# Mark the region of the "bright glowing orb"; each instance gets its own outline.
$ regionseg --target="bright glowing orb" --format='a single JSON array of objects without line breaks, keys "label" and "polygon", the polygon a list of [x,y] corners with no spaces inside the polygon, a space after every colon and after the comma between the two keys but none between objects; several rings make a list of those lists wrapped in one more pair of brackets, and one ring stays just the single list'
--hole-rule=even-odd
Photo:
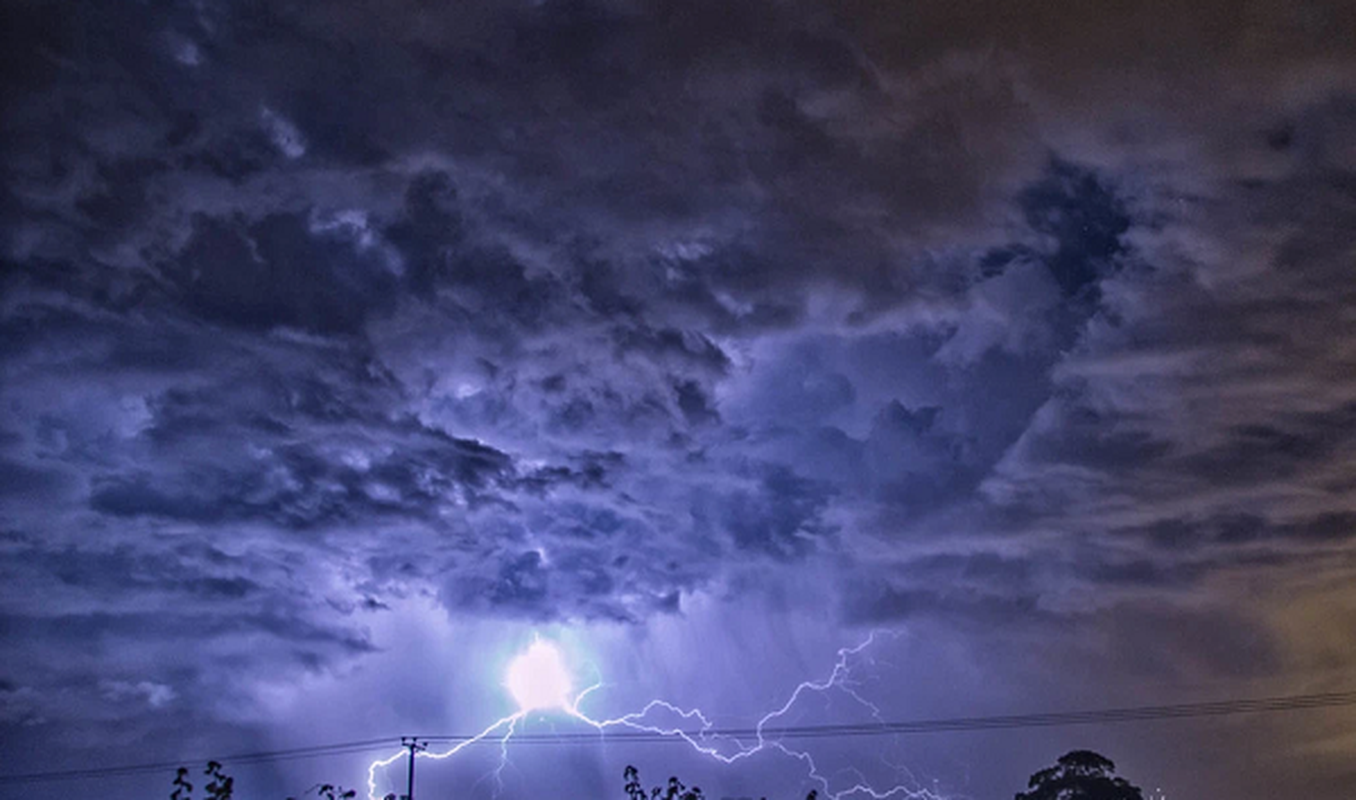
[{"label": "bright glowing orb", "polygon": [[542,709],[568,709],[570,705],[569,695],[572,689],[571,678],[559,650],[552,643],[537,640],[525,651],[510,662],[506,676],[505,685],[523,712]]}]

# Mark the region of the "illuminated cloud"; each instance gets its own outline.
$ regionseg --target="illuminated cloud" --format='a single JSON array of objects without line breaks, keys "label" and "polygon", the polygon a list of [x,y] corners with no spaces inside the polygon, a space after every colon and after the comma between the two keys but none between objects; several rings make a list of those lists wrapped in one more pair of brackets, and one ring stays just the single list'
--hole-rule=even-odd
[{"label": "illuminated cloud", "polygon": [[[1343,3],[1155,3],[1094,11],[1075,3],[967,11],[952,5],[550,2],[519,4],[172,4],[146,9],[18,2],[4,9],[0,310],[0,762],[132,761],[168,740],[205,753],[343,738],[356,727],[467,731],[515,711],[500,669],[533,631],[587,639],[616,709],[661,693],[753,716],[872,626],[908,631],[881,660],[882,702],[897,716],[1150,702],[1206,686],[1224,696],[1308,689],[1350,672],[1353,566],[1356,400],[1351,243],[1355,124],[1351,12]],[[1325,717],[1187,735],[1194,748],[1118,738],[1117,762],[1159,772],[1177,795],[1254,797],[1295,763],[1312,779],[1293,793],[1337,800],[1348,760],[1339,724]],[[909,744],[909,755],[975,796],[1002,796],[1059,753],[997,740]],[[540,767],[601,796],[618,782],[585,756]],[[762,797],[781,771],[724,775],[732,790]],[[1274,763],[1240,756],[1280,742],[1289,748]],[[283,797],[295,772],[258,778]],[[596,674],[571,662],[576,692]]]}]

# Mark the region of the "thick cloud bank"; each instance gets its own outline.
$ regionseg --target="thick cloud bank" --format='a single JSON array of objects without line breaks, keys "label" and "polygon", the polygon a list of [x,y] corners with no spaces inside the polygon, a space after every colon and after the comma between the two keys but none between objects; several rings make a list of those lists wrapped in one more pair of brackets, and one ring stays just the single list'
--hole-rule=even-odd
[{"label": "thick cloud bank", "polygon": [[[7,3],[3,11],[0,231],[0,759],[9,765],[55,743],[65,756],[104,752],[110,738],[158,753],[175,730],[266,732],[279,723],[265,687],[377,671],[391,609],[431,603],[450,625],[548,625],[643,638],[680,628],[698,605],[752,612],[788,637],[876,627],[922,630],[1005,710],[1333,689],[1356,661],[1356,199],[1356,14],[1347,3],[764,3],[760,2],[268,3]],[[1164,744],[1128,744],[1141,764],[1202,795],[1346,797],[1353,744],[1339,714],[1238,730],[1209,769]],[[706,659],[737,669],[746,642],[707,617]],[[972,753],[976,797],[1013,783]],[[938,710],[967,712],[965,692],[936,683]],[[1266,742],[1278,759],[1242,764],[1236,753]]]}]

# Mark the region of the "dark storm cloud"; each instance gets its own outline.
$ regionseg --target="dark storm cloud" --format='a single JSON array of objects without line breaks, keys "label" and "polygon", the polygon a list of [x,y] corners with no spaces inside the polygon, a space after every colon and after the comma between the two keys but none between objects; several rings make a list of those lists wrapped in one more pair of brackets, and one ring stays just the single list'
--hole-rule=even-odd
[{"label": "dark storm cloud", "polygon": [[[107,662],[72,656],[52,683],[103,688],[99,703],[183,704],[196,685],[246,696],[271,673],[339,674],[371,653],[363,621],[408,597],[429,596],[459,618],[647,624],[708,595],[736,603],[797,583],[822,588],[847,623],[945,624],[959,637],[1110,630],[1100,657],[1141,674],[1231,679],[1319,662],[1320,645],[1278,641],[1245,585],[1283,592],[1350,577],[1356,431],[1350,232],[1356,225],[1356,91],[1344,4],[1153,3],[1096,12],[1065,2],[1033,8],[858,4],[558,2],[427,6],[359,1],[339,3],[8,4],[3,11],[0,231],[0,503],[3,631],[25,653],[3,676],[4,718],[80,720],[79,708],[45,685],[42,664],[77,652],[81,637],[106,637]],[[1160,629],[1183,655],[1178,667],[1136,651]],[[133,656],[138,644],[167,658],[164,670]],[[220,665],[179,652],[215,646]]]},{"label": "dark storm cloud", "polygon": [[[1074,165],[1056,160],[1049,168],[1049,174],[1020,192],[1016,200],[1026,222],[1032,230],[1053,242],[1053,249],[1042,259],[1065,295],[1076,295],[1086,287],[1094,286],[1104,273],[1115,266],[1115,258],[1127,250],[1120,238],[1130,227],[1132,221],[1120,199],[1093,173]],[[999,266],[1001,258],[1010,258],[1022,253],[1015,248],[1008,251],[998,250],[985,255],[980,264],[991,270]]]},{"label": "dark storm cloud", "polygon": [[[238,220],[227,221],[198,215],[193,221],[191,238],[166,272],[179,287],[185,305],[194,313],[207,319],[248,327],[286,326],[324,333],[352,332],[361,326],[367,314],[379,312],[390,300],[396,281],[379,259],[356,258],[352,244],[338,237],[315,236],[301,216],[294,215],[272,215],[246,227]],[[328,270],[328,274],[317,274],[316,270]]]}]

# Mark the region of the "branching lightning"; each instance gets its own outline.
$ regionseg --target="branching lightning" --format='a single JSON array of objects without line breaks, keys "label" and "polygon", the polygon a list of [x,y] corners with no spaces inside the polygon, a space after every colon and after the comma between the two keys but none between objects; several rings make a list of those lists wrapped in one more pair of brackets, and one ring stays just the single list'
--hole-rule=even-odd
[{"label": "branching lightning", "polygon": [[[749,743],[712,731],[713,723],[701,709],[684,709],[661,699],[651,700],[638,711],[612,718],[595,719],[580,709],[580,703],[602,683],[593,683],[570,698],[573,683],[557,648],[539,639],[510,663],[504,685],[519,704],[519,710],[492,723],[478,733],[441,752],[420,750],[411,755],[404,750],[368,765],[369,800],[377,800],[376,771],[409,756],[437,760],[450,758],[469,746],[488,741],[497,734],[501,760],[492,775],[502,788],[501,775],[508,762],[508,747],[520,721],[533,711],[551,711],[582,722],[603,733],[611,729],[623,729],[681,740],[697,752],[729,766],[765,751],[773,751],[803,763],[811,780],[820,787],[820,795],[828,800],[843,800],[854,797],[865,800],[944,800],[932,790],[898,784],[878,789],[856,770],[857,782],[845,788],[833,789],[829,777],[821,773],[812,755],[804,749],[793,748],[777,737],[764,735],[774,722],[788,714],[807,693],[842,692],[868,711],[878,721],[883,721],[878,707],[860,695],[852,676],[850,659],[860,655],[875,642],[875,632],[859,645],[839,649],[832,671],[822,680],[801,682],[780,706],[761,717],[754,728],[755,738]],[[679,726],[664,726],[644,722],[656,710],[670,713],[683,723],[700,725],[694,733]]]}]

